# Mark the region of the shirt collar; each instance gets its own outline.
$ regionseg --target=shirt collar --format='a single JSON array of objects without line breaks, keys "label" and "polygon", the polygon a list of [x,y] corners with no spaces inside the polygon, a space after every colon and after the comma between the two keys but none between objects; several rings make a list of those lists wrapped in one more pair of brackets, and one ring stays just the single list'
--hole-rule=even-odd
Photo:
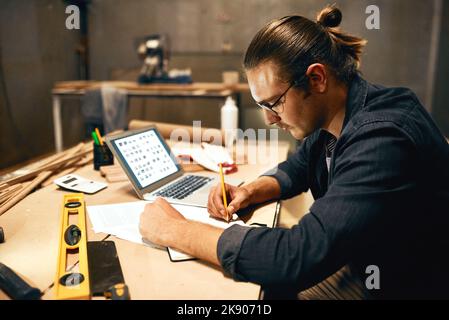
[{"label": "shirt collar", "polygon": [[[354,115],[361,109],[365,106],[366,99],[368,91],[368,82],[365,80],[357,73],[354,77],[349,85],[348,94],[346,104],[345,116],[341,132],[342,132],[347,124]],[[330,136],[335,137],[324,129],[319,129],[309,136],[304,139],[314,136],[313,141],[321,141],[320,145],[326,144]]]},{"label": "shirt collar", "polygon": [[351,118],[360,110],[364,107],[366,100],[368,89],[368,85],[367,81],[362,78],[359,74],[356,74],[350,84],[347,98],[345,116],[342,128],[342,132],[345,127]]}]

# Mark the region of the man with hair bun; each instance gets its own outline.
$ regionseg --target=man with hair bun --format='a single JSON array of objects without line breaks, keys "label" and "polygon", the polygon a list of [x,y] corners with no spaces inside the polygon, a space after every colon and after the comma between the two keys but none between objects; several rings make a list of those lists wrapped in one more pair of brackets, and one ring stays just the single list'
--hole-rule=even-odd
[{"label": "man with hair bun", "polygon": [[209,214],[222,218],[248,206],[276,199],[287,199],[310,190],[315,200],[308,213],[292,228],[252,228],[236,225],[224,230],[185,219],[162,198],[147,206],[141,217],[140,229],[143,237],[157,244],[173,247],[220,266],[235,279],[260,284],[269,297],[297,297],[304,299],[424,299],[449,297],[449,148],[447,142],[414,93],[407,88],[387,88],[369,83],[361,77],[359,70],[361,52],[367,41],[339,30],[342,14],[337,7],[326,7],[318,15],[317,22],[295,15],[271,21],[255,35],[245,54],[244,65],[252,97],[263,110],[267,124],[281,127],[303,143],[287,160],[254,181],[241,187],[225,185],[230,202],[226,213],[219,185],[211,191],[208,203]]}]

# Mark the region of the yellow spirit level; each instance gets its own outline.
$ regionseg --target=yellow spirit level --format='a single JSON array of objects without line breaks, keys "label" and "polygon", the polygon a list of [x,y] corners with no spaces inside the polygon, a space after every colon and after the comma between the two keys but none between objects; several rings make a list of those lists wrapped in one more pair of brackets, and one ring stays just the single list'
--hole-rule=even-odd
[{"label": "yellow spirit level", "polygon": [[82,192],[64,195],[61,221],[57,267],[54,289],[56,299],[90,299],[90,290],[88,268],[87,248],[86,215],[84,198]]}]

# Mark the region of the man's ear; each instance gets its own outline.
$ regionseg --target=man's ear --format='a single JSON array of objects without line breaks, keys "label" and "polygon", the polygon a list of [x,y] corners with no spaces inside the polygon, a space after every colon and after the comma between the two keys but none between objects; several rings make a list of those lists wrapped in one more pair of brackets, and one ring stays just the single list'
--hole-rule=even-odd
[{"label": "man's ear", "polygon": [[326,91],[327,87],[327,83],[328,77],[326,69],[324,65],[320,63],[314,63],[309,66],[306,72],[306,74],[309,79],[309,91],[319,93],[323,93]]}]

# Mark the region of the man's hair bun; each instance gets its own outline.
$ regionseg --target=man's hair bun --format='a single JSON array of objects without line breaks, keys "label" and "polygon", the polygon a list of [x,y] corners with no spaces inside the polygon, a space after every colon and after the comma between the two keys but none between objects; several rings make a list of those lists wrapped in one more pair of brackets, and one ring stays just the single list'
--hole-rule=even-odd
[{"label": "man's hair bun", "polygon": [[342,15],[341,11],[337,8],[333,6],[328,6],[321,10],[321,11],[317,16],[317,22],[321,25],[326,28],[331,28],[338,27],[340,24],[342,20]]}]

